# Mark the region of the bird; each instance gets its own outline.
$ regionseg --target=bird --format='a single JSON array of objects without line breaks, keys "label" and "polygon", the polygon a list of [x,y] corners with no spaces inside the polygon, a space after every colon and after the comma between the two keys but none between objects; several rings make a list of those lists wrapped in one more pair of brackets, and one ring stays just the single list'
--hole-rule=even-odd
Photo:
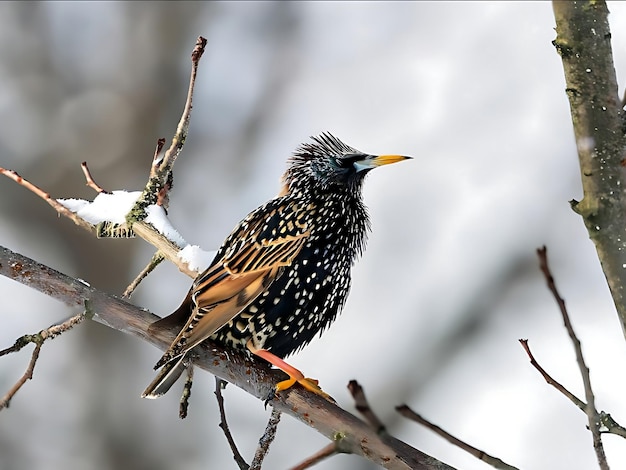
[{"label": "bird", "polygon": [[149,332],[184,325],[154,368],[161,369],[141,396],[147,398],[158,398],[167,392],[189,365],[193,349],[208,339],[229,347],[246,351],[285,372],[289,378],[276,384],[273,392],[277,394],[297,384],[316,394],[331,399],[320,387],[317,380],[305,377],[303,373],[286,362],[284,358],[306,346],[317,334],[322,334],[342,310],[351,286],[351,268],[364,251],[370,228],[370,218],[361,193],[365,177],[372,169],[412,158],[404,155],[375,155],[364,153],[346,144],[328,132],[324,132],[299,146],[288,159],[278,195],[248,214],[232,231],[222,244],[209,267],[196,277],[188,293],[178,309],[168,316],[150,325]]}]

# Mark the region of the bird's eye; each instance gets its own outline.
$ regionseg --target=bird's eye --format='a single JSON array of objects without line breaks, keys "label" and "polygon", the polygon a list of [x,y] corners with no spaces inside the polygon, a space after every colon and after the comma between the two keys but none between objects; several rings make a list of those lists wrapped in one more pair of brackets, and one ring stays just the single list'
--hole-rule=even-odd
[{"label": "bird's eye", "polygon": [[356,160],[360,157],[356,154],[346,154],[339,157],[335,157],[334,160],[336,164],[339,168],[350,168]]}]

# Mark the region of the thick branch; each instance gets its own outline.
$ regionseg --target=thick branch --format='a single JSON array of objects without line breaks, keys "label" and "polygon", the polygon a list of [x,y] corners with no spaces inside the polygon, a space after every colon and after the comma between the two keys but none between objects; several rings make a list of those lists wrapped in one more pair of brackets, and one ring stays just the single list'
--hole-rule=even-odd
[{"label": "thick branch", "polygon": [[621,107],[610,42],[611,35],[608,22],[608,10],[604,1],[554,1],[553,6],[556,22],[557,37],[554,44],[562,59],[579,157],[584,196],[581,202],[572,201],[572,206],[583,218],[591,238],[594,242],[620,318],[623,331],[626,335],[626,250],[626,179],[624,161],[623,111]]},{"label": "thick branch", "polygon": [[[392,437],[380,436],[365,423],[336,405],[304,390],[294,388],[270,402],[277,410],[288,414],[310,426],[333,441],[341,441],[341,449],[364,457],[377,464],[389,469],[454,470],[453,468]],[[129,303],[91,287],[86,284],[0,246],[0,274],[32,287],[49,296],[72,306],[83,306],[87,300],[96,321],[119,331],[127,333],[151,343],[164,351],[173,340],[177,331],[163,331],[152,337],[146,330],[158,317]],[[214,344],[199,348],[194,364],[235,385],[261,400],[265,400],[282,374],[248,358],[242,353]]]}]

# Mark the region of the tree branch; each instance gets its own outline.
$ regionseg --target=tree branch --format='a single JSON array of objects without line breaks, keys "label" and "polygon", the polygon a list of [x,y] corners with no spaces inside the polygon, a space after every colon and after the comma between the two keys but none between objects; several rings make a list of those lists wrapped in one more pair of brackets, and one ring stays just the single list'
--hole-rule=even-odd
[{"label": "tree branch", "polygon": [[584,410],[588,417],[588,425],[593,437],[593,442],[600,468],[604,470],[609,469],[601,439],[600,428],[600,417],[595,405],[595,398],[592,387],[589,369],[585,362],[580,341],[574,331],[564,300],[560,295],[558,291],[548,264],[547,253],[547,247],[536,250],[540,261],[540,268],[546,280],[547,285],[558,305],[561,313],[564,324],[574,348],[577,362],[584,386],[585,394],[587,402]]},{"label": "tree branch", "polygon": [[581,202],[572,201],[572,208],[582,216],[590,236],[594,243],[622,325],[623,332],[626,336],[626,231],[626,178],[624,166],[624,151],[623,116],[614,67],[610,40],[611,36],[608,20],[608,10],[605,1],[553,1],[557,35],[553,43],[562,59],[579,158],[584,196]]},{"label": "tree branch", "polygon": [[472,446],[444,430],[440,427],[432,423],[413,411],[411,408],[406,405],[401,405],[395,408],[401,415],[426,427],[456,446],[464,450],[480,460],[485,462],[495,468],[501,470],[518,470],[517,468],[510,465],[500,459]]},{"label": "tree branch", "polygon": [[37,334],[23,336],[17,339],[13,346],[0,351],[0,357],[15,352],[19,351],[28,344],[34,343],[35,347],[31,355],[31,359],[25,372],[22,376],[6,394],[0,401],[0,411],[4,408],[8,408],[10,401],[13,397],[27,381],[32,379],[35,366],[40,354],[41,348],[46,340],[51,339],[69,330],[82,321],[87,313],[87,310],[84,313],[76,315],[61,323],[53,325]]},{"label": "tree branch", "polygon": [[220,421],[219,426],[222,430],[225,436],[233,454],[233,458],[237,464],[240,470],[247,470],[251,467],[245,460],[239,451],[230,430],[226,417],[226,413],[222,391],[228,383],[216,376],[215,379],[215,395],[217,400],[220,417]]},{"label": "tree branch", "polygon": [[[532,366],[540,373],[549,385],[551,385],[576,405],[583,413],[587,413],[587,404],[572,393],[559,382],[552,377],[538,362],[532,353],[528,344],[528,340],[524,339],[520,339],[519,341],[528,356]],[[626,439],[626,429],[614,420],[610,414],[603,411],[598,412],[599,422],[599,431],[602,433],[608,433],[617,435]]]},{"label": "tree branch", "polygon": [[269,450],[270,445],[274,441],[281,416],[281,412],[273,408],[264,433],[259,440],[258,446],[250,466],[250,470],[260,470],[263,462]]},{"label": "tree branch", "polygon": [[[339,441],[343,451],[359,455],[383,467],[393,469],[442,470],[455,470],[451,467],[391,436],[380,436],[365,423],[336,405],[303,389],[293,388],[274,399],[270,404],[277,410],[290,415],[311,427],[333,441]],[[102,292],[79,280],[70,277],[5,248],[0,246],[0,274],[37,290],[49,296],[72,306],[81,306],[88,302],[94,320],[119,331],[129,334],[148,342],[164,351],[176,336],[177,330],[159,331],[155,336],[148,334],[148,325],[160,318],[147,311],[134,306],[114,296]],[[194,361],[195,365],[235,385],[263,401],[274,388],[277,381],[284,377],[281,372],[272,370],[264,364],[251,359],[241,352],[212,343],[207,346],[200,346]]]}]

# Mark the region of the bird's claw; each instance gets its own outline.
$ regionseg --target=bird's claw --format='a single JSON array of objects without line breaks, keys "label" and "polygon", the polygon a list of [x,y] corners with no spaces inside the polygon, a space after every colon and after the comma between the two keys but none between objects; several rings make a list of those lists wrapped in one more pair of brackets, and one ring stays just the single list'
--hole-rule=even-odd
[{"label": "bird's claw", "polygon": [[275,398],[277,397],[278,393],[287,390],[292,387],[297,383],[307,390],[333,403],[337,402],[328,394],[323,391],[319,386],[319,380],[304,377],[300,379],[291,376],[289,379],[279,382],[269,393],[264,403],[265,407]]}]

